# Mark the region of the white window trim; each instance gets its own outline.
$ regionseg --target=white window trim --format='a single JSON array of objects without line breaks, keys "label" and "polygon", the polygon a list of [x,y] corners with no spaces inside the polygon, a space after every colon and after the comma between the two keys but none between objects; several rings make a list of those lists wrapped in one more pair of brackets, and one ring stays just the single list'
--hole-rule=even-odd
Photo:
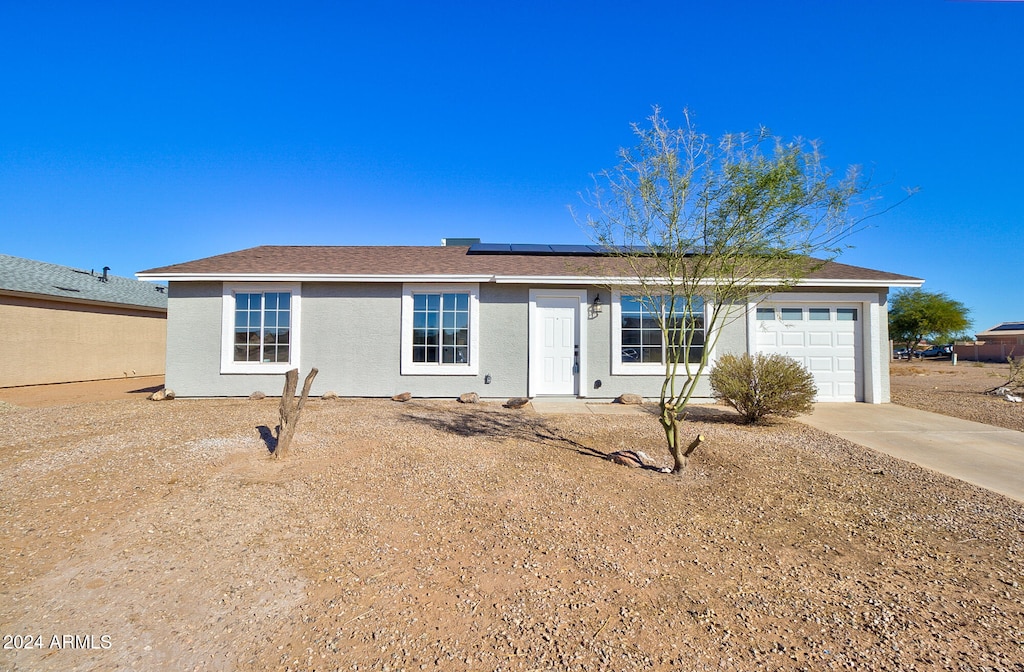
[{"label": "white window trim", "polygon": [[[664,363],[623,363],[621,357],[621,295],[634,296],[638,294],[620,290],[613,290],[611,305],[611,371],[612,375],[665,376],[666,367]],[[709,303],[705,299],[703,309],[704,315],[705,347],[711,347],[708,353],[708,368],[710,369],[714,361],[715,348],[711,346],[713,342],[710,329],[713,325],[709,324],[711,313]],[[680,361],[680,367],[685,367],[684,363]]]},{"label": "white window trim", "polygon": [[[222,344],[220,372],[224,374],[276,374],[285,373],[294,368],[300,368],[301,290],[301,283],[224,283],[222,294]],[[234,351],[235,315],[235,294],[241,292],[261,293],[266,292],[290,292],[290,362],[285,363],[233,362]]]},{"label": "white window trim", "polygon": [[[405,283],[403,287],[401,310],[401,375],[423,375],[462,376],[479,375],[479,283],[444,284],[424,283]],[[465,364],[414,363],[412,353],[413,315],[413,296],[417,293],[469,293],[469,362]]]}]

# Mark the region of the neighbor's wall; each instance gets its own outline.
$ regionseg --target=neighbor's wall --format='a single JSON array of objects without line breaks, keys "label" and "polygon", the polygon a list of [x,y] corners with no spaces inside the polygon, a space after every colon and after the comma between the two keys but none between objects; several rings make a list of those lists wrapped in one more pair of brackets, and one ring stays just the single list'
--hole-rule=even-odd
[{"label": "neighbor's wall", "polygon": [[0,387],[4,387],[157,375],[164,373],[164,355],[166,339],[166,321],[162,312],[100,306],[22,297],[0,296],[0,323],[3,327],[4,357],[0,359]]}]

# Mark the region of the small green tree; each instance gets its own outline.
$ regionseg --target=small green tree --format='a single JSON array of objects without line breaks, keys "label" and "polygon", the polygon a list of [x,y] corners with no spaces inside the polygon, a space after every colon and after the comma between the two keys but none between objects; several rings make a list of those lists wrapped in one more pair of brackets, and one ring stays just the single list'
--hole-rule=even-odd
[{"label": "small green tree", "polygon": [[895,293],[890,303],[888,319],[890,338],[897,342],[906,344],[907,349],[911,354],[921,340],[949,342],[970,328],[969,311],[963,303],[952,299],[942,292],[930,292],[915,288],[901,290]]},{"label": "small green tree", "polygon": [[680,436],[682,412],[690,402],[724,322],[744,316],[748,300],[792,287],[838,254],[840,242],[857,228],[858,220],[849,217],[850,208],[868,187],[855,167],[838,176],[825,166],[817,143],[798,138],[785,143],[762,128],[757,134],[728,134],[716,141],[696,131],[687,114],[685,127],[670,128],[656,107],[647,126],[633,125],[637,146],[619,151],[619,165],[596,176],[594,189],[583,198],[591,210],[584,221],[592,237],[625,263],[605,265],[602,275],[620,270],[625,277],[615,288],[630,296],[640,321],[654,321],[660,331],[660,349],[650,348],[650,363],[660,357],[665,370],[659,401],[660,419],[677,476],[685,470],[688,453]]},{"label": "small green tree", "polygon": [[748,423],[756,423],[770,415],[789,417],[812,411],[817,388],[812,374],[796,360],[779,354],[766,355],[759,353],[753,356],[745,353],[741,355],[726,354],[719,357],[709,377],[714,396],[724,401],[738,411]]}]

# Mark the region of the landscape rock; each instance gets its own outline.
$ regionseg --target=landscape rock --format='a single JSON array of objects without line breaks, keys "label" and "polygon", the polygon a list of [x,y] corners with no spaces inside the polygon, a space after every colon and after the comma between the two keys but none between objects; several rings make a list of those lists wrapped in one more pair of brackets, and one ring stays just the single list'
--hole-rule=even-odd
[{"label": "landscape rock", "polygon": [[265,399],[267,395],[261,391],[254,391],[249,397],[250,400],[256,401],[260,400]]},{"label": "landscape rock", "polygon": [[175,397],[175,392],[171,389],[165,389],[165,400],[173,400]]},{"label": "landscape rock", "polygon": [[157,401],[163,401],[166,397],[166,392],[164,388],[162,388],[156,391],[155,391],[148,396],[148,400]]},{"label": "landscape rock", "polygon": [[523,407],[530,402],[529,398],[525,397],[519,397],[515,398],[510,398],[504,405],[504,407],[512,409],[518,409]]},{"label": "landscape rock", "polygon": [[325,391],[321,396],[321,400],[335,400],[339,398],[337,393],[333,391]]},{"label": "landscape rock", "polygon": [[474,392],[469,392],[463,394],[459,396],[458,401],[461,403],[471,404],[475,404],[480,402],[480,398],[478,394]]},{"label": "landscape rock", "polygon": [[405,402],[409,401],[412,397],[411,391],[410,393],[409,391],[397,394],[392,397],[392,401],[401,402]]},{"label": "landscape rock", "polygon": [[629,393],[624,393],[615,399],[616,403],[628,405],[641,405],[645,402],[641,395]]}]

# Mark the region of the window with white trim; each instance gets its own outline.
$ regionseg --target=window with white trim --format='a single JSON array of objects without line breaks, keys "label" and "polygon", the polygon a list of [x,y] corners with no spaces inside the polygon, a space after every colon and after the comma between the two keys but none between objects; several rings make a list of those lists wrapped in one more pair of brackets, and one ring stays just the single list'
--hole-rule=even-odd
[{"label": "window with white trim", "polygon": [[298,325],[300,294],[299,285],[291,283],[262,285],[240,283],[224,285],[221,372],[226,373],[281,373],[298,366]]},{"label": "window with white trim", "polygon": [[408,284],[403,287],[402,312],[402,375],[475,375],[479,369],[477,360],[478,338],[479,292],[477,284],[453,285],[416,285]]},{"label": "window with white trim", "polygon": [[[663,374],[665,364],[675,348],[685,348],[686,352],[678,361],[696,363],[702,359],[705,343],[705,319],[703,298],[695,297],[687,304],[685,297],[676,297],[672,306],[668,297],[644,297],[616,292],[613,296],[612,374]],[[668,328],[668,338],[666,343],[659,323],[666,320]]]},{"label": "window with white trim", "polygon": [[235,294],[235,332],[233,362],[290,363],[290,344],[291,292],[240,292]]}]

